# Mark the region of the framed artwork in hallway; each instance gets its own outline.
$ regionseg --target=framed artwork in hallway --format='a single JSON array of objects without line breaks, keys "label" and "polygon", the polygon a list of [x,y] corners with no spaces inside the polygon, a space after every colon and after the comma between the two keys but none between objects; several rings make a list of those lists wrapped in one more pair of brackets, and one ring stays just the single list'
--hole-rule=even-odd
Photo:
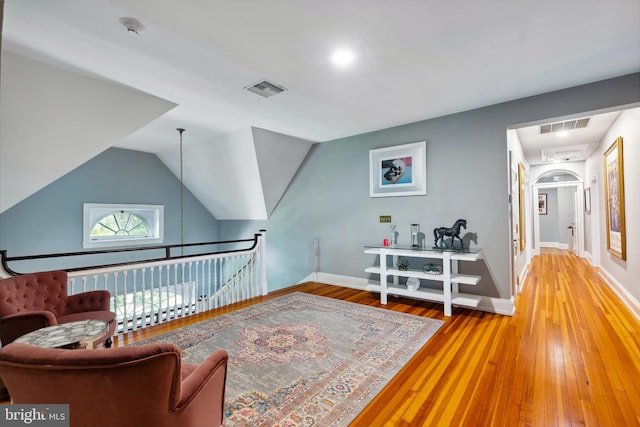
[{"label": "framed artwork in hallway", "polygon": [[584,189],[584,210],[587,214],[591,212],[591,191],[589,186],[588,188]]},{"label": "framed artwork in hallway", "polygon": [[538,196],[538,211],[539,215],[547,215],[547,194],[545,193],[540,193]]},{"label": "framed artwork in hallway", "polygon": [[623,151],[622,137],[618,137],[604,153],[606,221],[607,250],[614,255],[626,261],[626,238],[624,192]]}]

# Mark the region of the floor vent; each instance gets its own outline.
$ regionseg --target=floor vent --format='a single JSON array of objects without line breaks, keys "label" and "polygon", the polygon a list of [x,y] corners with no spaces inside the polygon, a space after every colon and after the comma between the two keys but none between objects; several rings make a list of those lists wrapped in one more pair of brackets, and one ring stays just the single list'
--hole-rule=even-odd
[{"label": "floor vent", "polygon": [[244,87],[246,90],[264,97],[264,98],[268,98],[274,95],[278,94],[287,90],[286,88],[280,85],[270,82],[266,80],[262,80],[251,85]]},{"label": "floor vent", "polygon": [[583,118],[581,119],[569,120],[550,124],[540,125],[540,134],[546,134],[561,131],[563,131],[584,128],[588,125],[590,118]]}]

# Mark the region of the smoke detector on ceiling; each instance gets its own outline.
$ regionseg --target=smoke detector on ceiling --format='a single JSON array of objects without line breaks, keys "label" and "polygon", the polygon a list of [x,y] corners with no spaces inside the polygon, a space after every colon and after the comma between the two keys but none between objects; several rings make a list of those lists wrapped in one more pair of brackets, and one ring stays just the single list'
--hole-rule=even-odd
[{"label": "smoke detector on ceiling", "polygon": [[141,22],[134,18],[130,17],[123,17],[119,19],[119,21],[127,30],[128,31],[133,32],[136,34],[138,34],[145,29],[145,27]]},{"label": "smoke detector on ceiling", "polygon": [[266,80],[262,80],[251,85],[244,87],[246,90],[264,97],[265,98],[278,94],[287,90],[286,88],[280,85],[270,82]]}]

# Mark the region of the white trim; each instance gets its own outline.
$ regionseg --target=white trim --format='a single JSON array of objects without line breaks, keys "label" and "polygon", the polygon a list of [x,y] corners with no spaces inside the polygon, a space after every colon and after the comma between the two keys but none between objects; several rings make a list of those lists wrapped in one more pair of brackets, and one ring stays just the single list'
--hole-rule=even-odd
[{"label": "white trim", "polygon": [[636,299],[608,272],[604,268],[599,268],[599,273],[609,287],[629,309],[635,316],[636,318],[640,320],[640,302]]},{"label": "white trim", "polygon": [[585,251],[584,256],[585,259],[590,263],[592,267],[595,267],[593,262],[593,258],[591,254],[591,253]]},{"label": "white trim", "polygon": [[[360,290],[366,290],[367,285],[380,285],[379,281],[368,280],[366,279],[329,273],[318,272],[309,274],[297,284],[305,283],[310,281]],[[515,312],[514,300],[513,297],[509,299],[503,298],[497,298],[482,296],[482,298],[478,306],[472,309],[493,313],[512,316]]]},{"label": "white trim", "polygon": [[[578,231],[578,239],[577,246],[578,257],[584,258],[584,214],[583,210],[584,202],[584,183],[581,179],[577,181],[569,181],[565,183],[535,183],[533,186],[533,200],[537,201],[539,190],[546,188],[575,187],[576,191],[577,204],[576,209],[576,228]],[[539,214],[538,209],[532,209],[533,213],[534,242],[535,246],[534,255],[540,255],[540,247],[552,247],[560,249],[568,249],[568,244],[561,244],[553,242],[540,242],[540,235]],[[571,171],[567,171],[573,175],[575,172]],[[593,202],[592,207],[593,210]]]},{"label": "white trim", "polygon": [[527,263],[520,273],[519,276],[518,281],[519,285],[517,291],[519,295],[521,293],[524,286],[525,280],[529,272],[529,269],[530,263]]}]

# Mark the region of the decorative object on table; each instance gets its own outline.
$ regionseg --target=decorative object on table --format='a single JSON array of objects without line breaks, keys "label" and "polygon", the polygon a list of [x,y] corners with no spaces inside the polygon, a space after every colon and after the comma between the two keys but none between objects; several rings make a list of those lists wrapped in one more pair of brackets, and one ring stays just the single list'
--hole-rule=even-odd
[{"label": "decorative object on table", "polygon": [[369,155],[370,159],[370,197],[410,196],[426,194],[426,141],[370,150]]},{"label": "decorative object on table", "polygon": [[419,240],[420,226],[421,225],[413,223],[415,224],[411,224],[411,244],[412,248],[418,248],[419,246]]},{"label": "decorative object on table", "polygon": [[[458,219],[451,228],[442,227],[434,228],[434,237],[435,241],[434,246],[435,249],[440,248],[448,248],[452,249],[456,246],[454,240],[456,237],[460,241],[461,249],[465,248],[464,247],[463,239],[459,236],[461,227],[462,228],[466,229],[467,221],[464,219]],[[451,246],[447,247],[443,237],[451,237]],[[440,241],[440,246],[438,246],[438,241]]]},{"label": "decorative object on table", "polygon": [[420,280],[417,278],[411,277],[409,278],[408,278],[406,283],[407,289],[408,291],[415,292],[420,286]]},{"label": "decorative object on table", "polygon": [[425,264],[423,267],[423,272],[427,274],[435,275],[442,274],[442,266],[434,264],[428,263],[430,264]]},{"label": "decorative object on table", "polygon": [[618,137],[604,154],[605,178],[606,227],[607,246],[607,250],[614,255],[626,261],[626,233],[625,210],[623,158],[622,137]]},{"label": "decorative object on table", "polygon": [[396,225],[390,225],[391,234],[389,243],[390,245],[390,247],[395,248],[396,244],[395,245],[396,237]]},{"label": "decorative object on table", "polygon": [[408,259],[404,258],[399,258],[397,262],[397,266],[398,270],[403,271],[407,271],[409,268],[409,263]]}]

